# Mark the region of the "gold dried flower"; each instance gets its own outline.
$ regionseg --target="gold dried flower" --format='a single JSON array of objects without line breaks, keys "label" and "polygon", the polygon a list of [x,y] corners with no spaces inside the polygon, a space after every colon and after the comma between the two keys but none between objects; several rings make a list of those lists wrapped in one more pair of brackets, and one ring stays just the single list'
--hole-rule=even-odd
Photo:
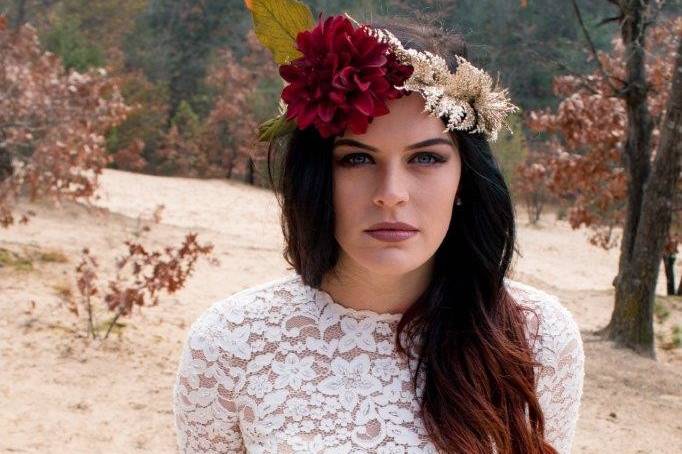
[{"label": "gold dried flower", "polygon": [[384,29],[374,29],[363,25],[372,36],[390,45],[392,51],[402,63],[412,65],[414,69],[412,76],[401,86],[396,88],[419,92],[425,98],[425,110],[439,118],[448,118],[447,126],[444,131],[463,130],[473,133],[483,132],[491,142],[495,142],[500,129],[504,126],[511,132],[505,121],[508,114],[518,111],[520,109],[509,101],[507,89],[499,89],[489,74],[473,65],[463,57],[457,55],[457,68],[454,74],[451,73],[444,58],[426,51],[404,48],[401,42],[390,32]]}]

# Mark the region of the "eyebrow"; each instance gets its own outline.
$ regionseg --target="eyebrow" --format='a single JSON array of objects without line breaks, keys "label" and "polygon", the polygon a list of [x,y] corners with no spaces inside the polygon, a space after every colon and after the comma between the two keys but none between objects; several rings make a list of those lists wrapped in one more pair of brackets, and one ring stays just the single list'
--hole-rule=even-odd
[{"label": "eyebrow", "polygon": [[[442,138],[434,138],[415,143],[410,145],[405,148],[408,150],[415,149],[428,146],[439,144],[443,144],[450,145],[454,147],[455,145],[453,142]],[[380,151],[374,147],[352,139],[343,139],[343,138],[336,141],[333,145],[334,149],[338,146],[345,145],[353,146],[359,148],[365,149],[369,151],[376,152]]]}]

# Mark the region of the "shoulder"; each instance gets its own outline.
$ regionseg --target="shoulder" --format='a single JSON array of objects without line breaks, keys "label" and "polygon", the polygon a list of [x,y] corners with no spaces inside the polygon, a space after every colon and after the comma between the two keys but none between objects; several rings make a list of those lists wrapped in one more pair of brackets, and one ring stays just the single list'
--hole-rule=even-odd
[{"label": "shoulder", "polygon": [[239,324],[245,320],[257,319],[271,309],[276,311],[287,310],[281,303],[288,300],[295,303],[298,299],[299,294],[306,290],[301,284],[299,277],[295,273],[243,289],[214,301],[204,311],[194,323],[198,326],[210,325],[218,321],[225,321]]},{"label": "shoulder", "polygon": [[309,299],[311,289],[303,284],[297,274],[293,273],[283,277],[246,288],[212,302],[190,326],[187,339],[190,349],[204,351],[207,361],[216,360],[220,353],[228,353],[237,360],[247,361],[251,358],[253,351],[253,340],[257,338],[273,338],[272,332],[266,332],[266,327],[276,326],[300,305]]},{"label": "shoulder", "polygon": [[517,303],[528,309],[524,312],[526,316],[529,339],[537,356],[574,354],[578,362],[584,360],[582,341],[579,327],[572,313],[562,304],[557,296],[539,289],[531,285],[505,278],[505,286]]}]

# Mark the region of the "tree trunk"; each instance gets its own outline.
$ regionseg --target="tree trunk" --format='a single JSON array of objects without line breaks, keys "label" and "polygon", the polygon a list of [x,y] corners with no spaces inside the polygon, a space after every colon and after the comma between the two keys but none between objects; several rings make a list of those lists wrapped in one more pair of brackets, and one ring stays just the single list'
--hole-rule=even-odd
[{"label": "tree trunk", "polygon": [[650,165],[650,148],[651,120],[646,105],[646,88],[644,70],[644,30],[642,14],[648,3],[638,0],[627,0],[623,25],[623,36],[626,44],[628,89],[625,95],[628,115],[628,133],[624,156],[627,171],[631,177],[626,218],[621,249],[614,310],[609,324],[605,329],[610,339],[655,359],[653,328],[653,311],[656,285],[660,263],[671,222],[673,196],[681,168],[682,146],[682,39],[678,46],[670,94],[666,108],[666,115],[661,124],[661,140],[654,162]]},{"label": "tree trunk", "polygon": [[[625,291],[623,281],[631,263],[635,238],[637,233],[642,202],[643,187],[649,172],[650,160],[651,117],[647,107],[645,91],[646,85],[646,77],[644,65],[644,27],[642,14],[647,6],[631,0],[624,0],[619,4],[624,18],[621,22],[621,35],[625,47],[627,84],[628,90],[624,96],[628,120],[627,136],[622,155],[622,162],[628,176],[628,191],[625,218],[620,249],[618,273],[614,281],[616,292],[615,306],[610,322],[601,332],[613,340],[637,338],[637,332],[641,324],[646,323],[638,314],[639,299],[632,299],[625,301],[622,295]],[[645,334],[645,343],[653,343],[653,333]],[[651,341],[647,340],[650,334]]]},{"label": "tree trunk", "polygon": [[642,15],[645,7],[636,1],[627,0],[628,5],[622,5],[625,18],[621,24],[622,39],[625,46],[626,64],[628,91],[624,95],[628,120],[628,127],[626,141],[622,155],[622,161],[629,178],[628,194],[619,261],[619,271],[616,280],[616,287],[622,275],[622,271],[631,260],[635,237],[637,232],[641,207],[644,184],[649,174],[650,162],[650,141],[652,129],[652,121],[646,102],[646,76],[644,64],[644,27]]},{"label": "tree trunk", "polygon": [[254,185],[255,181],[255,166],[252,158],[248,157],[248,161],[246,179],[245,178],[246,183],[251,184],[249,185]]},{"label": "tree trunk", "polygon": [[12,29],[15,31],[19,29],[26,21],[26,0],[15,0],[16,8],[16,13],[12,25]]},{"label": "tree trunk", "polygon": [[0,183],[9,178],[14,174],[14,170],[12,160],[12,156],[9,151],[5,146],[6,135],[4,131],[0,127]]},{"label": "tree trunk", "polygon": [[14,172],[12,162],[12,158],[8,150],[0,146],[0,183],[1,183],[12,176]]},{"label": "tree trunk", "polygon": [[666,286],[668,295],[675,295],[675,284],[676,282],[674,270],[674,266],[676,258],[676,254],[669,254],[663,257],[664,268],[666,276]]}]

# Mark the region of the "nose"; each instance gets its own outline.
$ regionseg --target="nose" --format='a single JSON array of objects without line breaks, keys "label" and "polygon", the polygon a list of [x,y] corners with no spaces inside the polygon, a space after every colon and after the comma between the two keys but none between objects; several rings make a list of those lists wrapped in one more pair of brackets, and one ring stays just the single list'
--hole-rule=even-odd
[{"label": "nose", "polygon": [[406,177],[400,168],[399,162],[397,165],[387,165],[377,173],[376,180],[376,184],[373,198],[373,202],[379,206],[392,206],[406,203],[409,199],[408,183]]}]

